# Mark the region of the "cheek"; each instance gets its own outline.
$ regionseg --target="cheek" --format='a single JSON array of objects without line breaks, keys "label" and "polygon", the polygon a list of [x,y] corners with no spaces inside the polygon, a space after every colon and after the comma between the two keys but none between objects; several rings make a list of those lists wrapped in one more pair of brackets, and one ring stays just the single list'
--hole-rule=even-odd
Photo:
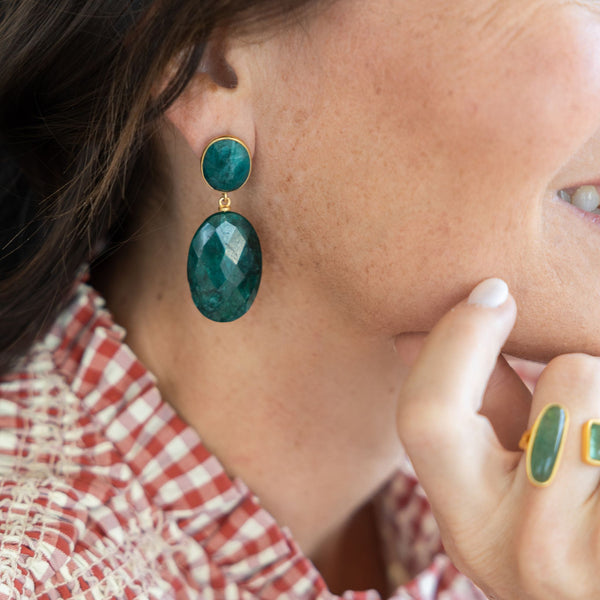
[{"label": "cheek", "polygon": [[437,124],[441,133],[440,146],[454,163],[459,156],[472,172],[484,171],[489,182],[503,186],[512,181],[526,187],[528,181],[541,186],[537,192],[542,192],[556,170],[560,169],[577,149],[594,134],[598,126],[598,108],[600,100],[600,22],[591,18],[587,11],[572,6],[540,12],[538,19],[525,23],[516,35],[505,43],[493,48],[483,41],[471,40],[471,50],[463,56],[462,63],[471,65],[455,72],[446,69],[431,87],[430,94],[435,99]]},{"label": "cheek", "polygon": [[[394,23],[361,21],[354,29],[344,22],[325,38],[331,41],[291,60],[281,68],[286,98],[265,99],[264,121],[272,126],[262,127],[261,149],[273,157],[265,188],[277,190],[272,206],[283,226],[271,233],[278,258],[301,277],[313,277],[327,296],[346,312],[389,330],[428,329],[444,310],[463,297],[477,281],[492,274],[516,281],[525,271],[520,259],[527,257],[528,266],[535,269],[541,261],[536,235],[539,204],[531,199],[540,198],[555,172],[598,126],[597,108],[600,104],[598,21],[585,24],[587,12],[577,8],[558,8],[554,2],[538,14],[543,16],[515,28],[516,17],[499,22],[511,34],[490,41],[477,27],[466,28],[459,18],[453,27],[440,21],[411,21],[410,14]],[[505,0],[517,16],[523,0]],[[298,248],[302,248],[302,265],[298,260]]]},{"label": "cheek", "polygon": [[[338,88],[355,99],[353,106],[341,108],[350,123],[370,124],[384,138],[393,133],[405,141],[403,150],[409,150],[413,170],[425,157],[437,167],[443,162],[473,173],[478,166],[502,183],[508,170],[524,181],[542,173],[547,179],[597,128],[597,107],[600,100],[600,19],[589,10],[573,4],[533,0],[506,0],[485,23],[482,15],[483,9],[466,0],[460,0],[452,6],[432,0],[426,9],[419,3],[408,3],[401,19],[366,24],[355,34],[345,54],[354,60],[353,78],[336,77],[336,63],[326,66]],[[403,146],[393,141],[391,147]]]}]

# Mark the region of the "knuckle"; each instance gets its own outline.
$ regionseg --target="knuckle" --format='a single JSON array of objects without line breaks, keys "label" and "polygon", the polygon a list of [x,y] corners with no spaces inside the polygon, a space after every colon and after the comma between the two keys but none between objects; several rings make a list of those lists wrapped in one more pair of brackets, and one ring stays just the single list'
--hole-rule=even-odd
[{"label": "knuckle", "polygon": [[577,353],[562,355],[555,358],[548,364],[540,378],[540,382],[571,386],[572,385],[580,384],[600,386],[600,359],[585,354]]},{"label": "knuckle", "polygon": [[553,369],[581,371],[583,374],[587,371],[593,371],[599,369],[600,361],[598,358],[582,353],[570,353],[558,356],[550,361],[547,368]]}]

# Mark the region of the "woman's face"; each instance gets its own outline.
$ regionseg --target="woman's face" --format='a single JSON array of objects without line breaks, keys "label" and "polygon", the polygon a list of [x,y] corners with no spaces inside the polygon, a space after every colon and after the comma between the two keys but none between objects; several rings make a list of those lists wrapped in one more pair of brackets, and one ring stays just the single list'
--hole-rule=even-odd
[{"label": "woman's face", "polygon": [[391,334],[428,328],[478,281],[491,275],[506,278],[521,310],[509,349],[540,358],[570,350],[600,353],[600,214],[595,221],[556,197],[560,189],[600,183],[600,1],[590,0],[338,0],[292,43],[285,35],[263,74],[265,86],[254,89],[258,101],[255,176],[260,187],[274,192],[258,201],[254,218],[265,231],[265,284],[273,267],[308,281],[315,302],[329,303],[336,314],[360,327]]}]

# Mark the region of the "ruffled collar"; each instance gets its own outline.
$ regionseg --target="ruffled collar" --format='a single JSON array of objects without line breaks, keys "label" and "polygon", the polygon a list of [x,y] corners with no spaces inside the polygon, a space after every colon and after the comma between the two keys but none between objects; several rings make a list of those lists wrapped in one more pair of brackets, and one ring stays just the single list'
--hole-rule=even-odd
[{"label": "ruffled collar", "polygon": [[[170,405],[162,400],[154,377],[140,362],[124,342],[125,330],[115,324],[98,292],[81,282],[73,299],[57,321],[46,339],[46,348],[51,347],[55,364],[70,382],[72,390],[81,400],[84,410],[96,423],[134,473],[151,503],[186,534],[201,544],[214,572],[211,581],[213,588],[224,590],[234,585],[261,599],[280,598],[288,592],[294,598],[331,597],[321,576],[309,560],[304,556],[286,528],[280,527],[240,479],[231,479],[218,459],[206,449],[197,433],[181,419]],[[355,598],[379,597],[368,595]]]},{"label": "ruffled collar", "polygon": [[[122,475],[116,469],[112,479],[114,486],[127,485],[123,478],[135,476],[152,508],[160,513],[160,519],[196,542],[207,559],[196,563],[190,556],[188,566],[193,579],[195,567],[205,569],[209,564],[211,587],[214,597],[321,599],[334,598],[317,569],[303,554],[287,529],[279,526],[241,479],[231,479],[220,462],[203,444],[199,435],[179,417],[170,405],[162,400],[153,375],[147,371],[124,341],[125,331],[115,323],[98,293],[85,283],[80,283],[73,298],[41,345],[32,353],[51,354],[53,366],[59,369],[82,404],[83,411],[95,424],[102,440],[108,441],[126,468]],[[393,481],[383,506],[388,513],[389,548],[397,544],[402,561],[416,571],[425,568],[408,586],[397,591],[396,599],[441,600],[446,591],[461,589],[465,599],[480,598],[468,580],[459,574],[440,550],[439,536],[425,498],[414,494],[416,480],[410,475]],[[376,591],[349,592],[342,597],[346,600],[380,600]],[[422,535],[422,553],[410,564],[412,548]],[[416,509],[427,515],[414,515],[415,510],[399,511],[414,501]],[[396,514],[410,515],[409,528]]]}]

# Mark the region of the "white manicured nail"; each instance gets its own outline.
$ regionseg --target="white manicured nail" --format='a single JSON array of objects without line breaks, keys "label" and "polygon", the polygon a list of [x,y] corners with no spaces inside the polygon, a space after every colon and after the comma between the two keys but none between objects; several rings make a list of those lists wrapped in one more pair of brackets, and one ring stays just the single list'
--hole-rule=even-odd
[{"label": "white manicured nail", "polygon": [[488,308],[496,308],[502,305],[507,300],[509,293],[508,285],[502,279],[492,278],[484,281],[477,285],[471,293],[468,299],[468,304],[473,304]]}]

